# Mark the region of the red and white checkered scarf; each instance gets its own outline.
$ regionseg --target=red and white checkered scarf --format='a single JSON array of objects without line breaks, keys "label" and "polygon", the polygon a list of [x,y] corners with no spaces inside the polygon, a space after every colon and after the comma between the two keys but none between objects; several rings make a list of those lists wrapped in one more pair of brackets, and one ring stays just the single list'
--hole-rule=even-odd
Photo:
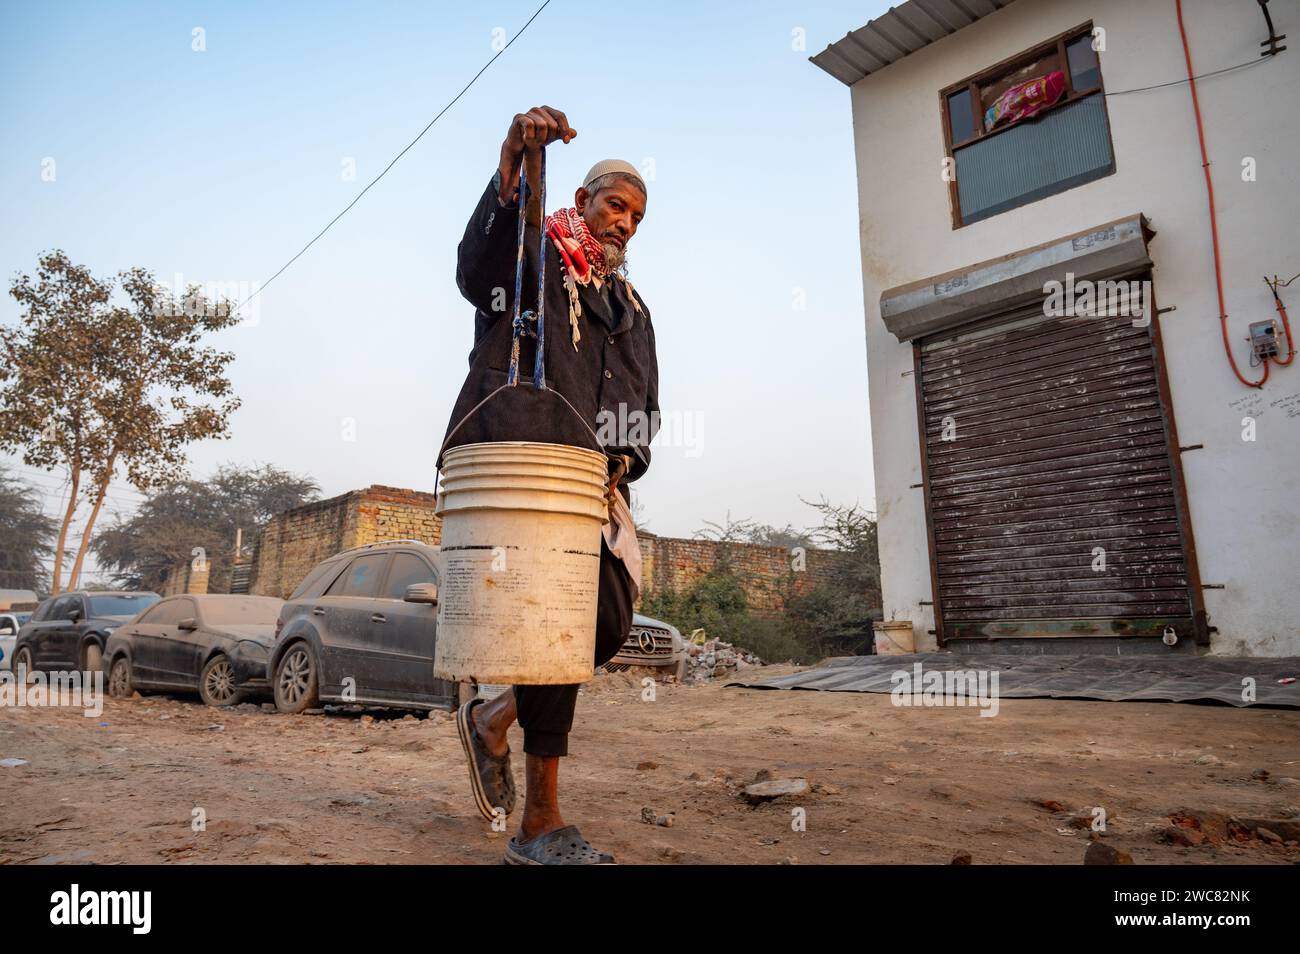
[{"label": "red and white checkered scarf", "polygon": [[[569,316],[572,343],[576,350],[581,339],[579,324],[582,310],[577,288],[578,284],[586,285],[595,279],[597,285],[611,277],[602,246],[590,232],[583,218],[576,208],[569,207],[553,213],[545,219],[546,232],[555,245],[565,265],[564,283],[569,297]],[[637,314],[642,314],[641,305],[629,280],[619,272],[618,276],[626,287],[629,300]]]},{"label": "red and white checkered scarf", "polygon": [[557,210],[546,218],[546,231],[556,246],[569,274],[582,284],[588,284],[593,274],[603,279],[608,273],[602,246],[590,232],[582,216],[575,207]]}]

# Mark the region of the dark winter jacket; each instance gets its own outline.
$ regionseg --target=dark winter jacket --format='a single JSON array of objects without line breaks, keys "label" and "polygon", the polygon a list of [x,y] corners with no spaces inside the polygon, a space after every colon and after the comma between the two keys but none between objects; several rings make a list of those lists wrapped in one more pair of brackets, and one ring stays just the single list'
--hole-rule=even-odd
[{"label": "dark winter jacket", "polygon": [[[522,338],[518,385],[497,395],[465,422],[447,442],[447,448],[469,443],[523,440],[573,445],[633,457],[627,480],[639,479],[649,465],[651,440],[658,425],[658,374],[654,332],[648,307],[625,282],[614,276],[598,292],[593,284],[579,285],[581,338],[575,350],[571,337],[568,290],[564,287],[562,260],[552,242],[546,241],[545,377],[547,388],[563,394],[606,446],[601,447],[574,413],[554,394],[532,388],[536,339]],[[487,186],[470,219],[458,251],[457,281],[460,291],[476,309],[473,347],[469,356],[469,371],[452,411],[446,434],[480,401],[506,380],[510,361],[519,204],[502,205],[499,198],[499,171]],[[521,298],[525,309],[536,307],[538,230],[530,225],[525,232],[526,258]]]}]

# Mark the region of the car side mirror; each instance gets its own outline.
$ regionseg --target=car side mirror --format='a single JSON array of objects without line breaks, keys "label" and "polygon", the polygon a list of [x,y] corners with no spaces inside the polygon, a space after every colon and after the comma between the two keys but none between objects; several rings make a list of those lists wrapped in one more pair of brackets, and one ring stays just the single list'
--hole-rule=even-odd
[{"label": "car side mirror", "polygon": [[408,586],[403,600],[407,602],[437,605],[438,601],[438,589],[436,584],[430,583],[416,583]]},{"label": "car side mirror", "polygon": [[79,609],[74,608],[69,610],[68,617],[71,621],[76,622],[81,619],[82,614]]},{"label": "car side mirror", "polygon": [[196,619],[192,617],[180,619],[177,624],[178,628],[183,631],[190,631],[197,630],[198,626]]}]

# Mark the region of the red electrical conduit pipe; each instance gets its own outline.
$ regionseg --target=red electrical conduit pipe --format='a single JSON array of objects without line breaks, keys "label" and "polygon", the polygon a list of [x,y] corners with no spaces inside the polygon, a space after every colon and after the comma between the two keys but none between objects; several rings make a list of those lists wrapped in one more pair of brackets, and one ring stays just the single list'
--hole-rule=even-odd
[{"label": "red electrical conduit pipe", "polygon": [[1276,275],[1273,282],[1268,282],[1267,277],[1265,281],[1269,285],[1274,297],[1276,308],[1280,316],[1286,336],[1288,352],[1285,359],[1275,356],[1271,359],[1282,367],[1291,364],[1297,353],[1295,348],[1288,316],[1285,306],[1280,297],[1277,290],[1278,283]]},{"label": "red electrical conduit pipe", "polygon": [[[1239,369],[1232,352],[1228,331],[1226,306],[1224,296],[1219,244],[1213,187],[1204,135],[1203,126],[1188,40],[1183,21],[1182,0],[1175,0],[1178,24],[1185,56],[1189,84],[1195,116],[1203,169],[1205,175],[1208,199],[1216,284],[1224,349],[1234,373],[1243,384],[1260,389],[1268,379],[1269,367],[1265,358],[1262,377],[1257,381],[1251,381],[1244,377]],[[1288,347],[1290,342],[1288,333]]]}]

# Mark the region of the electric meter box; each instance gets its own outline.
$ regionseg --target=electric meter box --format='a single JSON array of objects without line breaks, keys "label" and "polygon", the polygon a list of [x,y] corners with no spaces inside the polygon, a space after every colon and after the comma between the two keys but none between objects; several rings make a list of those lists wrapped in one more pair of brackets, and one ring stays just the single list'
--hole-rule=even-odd
[{"label": "electric meter box", "polygon": [[1250,339],[1254,355],[1261,360],[1276,356],[1278,352],[1278,331],[1276,321],[1268,320],[1251,323],[1249,327]]}]

